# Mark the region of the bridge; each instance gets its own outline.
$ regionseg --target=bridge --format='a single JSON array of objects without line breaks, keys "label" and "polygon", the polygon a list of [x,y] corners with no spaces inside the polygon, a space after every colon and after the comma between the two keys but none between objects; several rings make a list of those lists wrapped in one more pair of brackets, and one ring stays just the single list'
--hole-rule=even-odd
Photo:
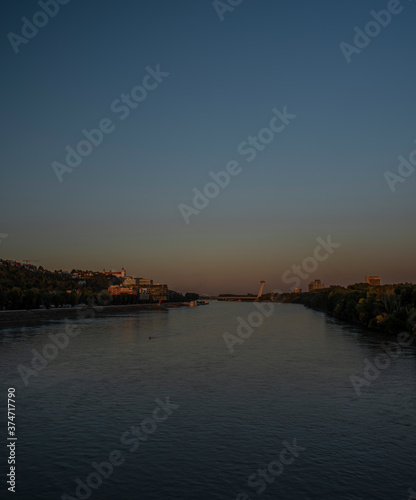
[{"label": "bridge", "polygon": [[266,281],[262,280],[260,288],[257,296],[225,296],[211,297],[212,299],[220,301],[246,301],[250,302],[259,301],[262,295],[265,282]]}]

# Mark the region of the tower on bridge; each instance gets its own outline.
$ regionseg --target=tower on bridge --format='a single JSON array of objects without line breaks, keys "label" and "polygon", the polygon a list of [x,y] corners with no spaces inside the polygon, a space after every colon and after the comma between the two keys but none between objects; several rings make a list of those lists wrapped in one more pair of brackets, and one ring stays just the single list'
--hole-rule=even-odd
[{"label": "tower on bridge", "polygon": [[259,300],[262,295],[265,282],[263,279],[260,283],[261,283],[261,284],[258,295],[257,296],[256,300]]}]

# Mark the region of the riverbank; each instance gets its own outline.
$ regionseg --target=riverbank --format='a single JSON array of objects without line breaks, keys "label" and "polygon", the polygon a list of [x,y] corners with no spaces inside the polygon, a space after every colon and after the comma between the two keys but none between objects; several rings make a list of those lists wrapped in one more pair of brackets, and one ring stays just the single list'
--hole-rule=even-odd
[{"label": "riverbank", "polygon": [[98,316],[102,315],[141,311],[153,310],[154,311],[189,306],[189,303],[174,303],[150,304],[111,305],[90,308],[78,308],[80,307],[68,308],[36,309],[28,310],[14,310],[0,311],[0,328],[10,326],[10,323],[15,323],[32,321],[51,320],[61,320],[66,318],[71,319],[84,318],[87,314],[90,318],[90,311],[94,311],[94,314]]},{"label": "riverbank", "polygon": [[416,334],[416,286],[411,284],[371,286],[367,284],[359,283],[346,288],[338,286],[314,290],[308,293],[302,293],[295,302],[300,303],[312,309],[324,312],[337,319],[359,325],[366,328],[390,334],[397,334],[404,331]]}]

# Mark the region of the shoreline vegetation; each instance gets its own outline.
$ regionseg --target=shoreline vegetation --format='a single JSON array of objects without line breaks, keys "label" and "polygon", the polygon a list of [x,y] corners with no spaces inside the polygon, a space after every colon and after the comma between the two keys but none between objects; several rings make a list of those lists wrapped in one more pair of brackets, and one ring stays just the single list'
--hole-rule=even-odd
[{"label": "shoreline vegetation", "polygon": [[405,331],[416,335],[416,285],[405,283],[406,284],[373,286],[363,283],[358,283],[347,287],[333,286],[329,288],[313,290],[307,293],[297,294],[286,294],[281,301],[288,303],[298,303],[315,310],[322,311],[335,318],[356,324],[372,330],[376,330],[389,334],[396,334]]},{"label": "shoreline vegetation", "polygon": [[[122,280],[107,273],[88,271],[49,271],[41,267],[0,259],[0,324],[38,320],[71,319],[79,317],[91,310],[98,314],[109,314],[129,311],[152,310],[164,310],[169,308],[186,306],[199,299],[199,295],[192,293],[182,294],[168,289],[166,300],[142,300],[139,294],[126,293],[114,294],[110,293],[111,285],[120,284]],[[244,297],[231,294],[222,294],[217,297],[225,297],[277,302],[301,304],[312,309],[324,312],[335,318],[389,334],[394,334],[405,331],[416,335],[416,285],[410,283],[372,286],[366,283],[357,283],[346,287],[338,286],[312,290],[306,293],[265,293],[260,297],[250,294]]]},{"label": "shoreline vegetation", "polygon": [[[102,272],[74,269],[70,272],[61,270],[57,271],[52,271],[27,263],[0,259],[0,321],[4,318],[12,317],[27,318],[40,317],[60,317],[73,315],[82,308],[93,308],[97,310],[105,307],[107,312],[118,311],[125,306],[138,306],[134,309],[150,309],[168,307],[175,307],[167,304],[185,304],[199,299],[199,295],[191,292],[183,294],[172,290],[168,290],[166,285],[153,284],[153,280],[147,280],[149,289],[143,294],[138,284],[130,283],[119,290],[120,286],[124,284],[124,278],[116,276],[121,273]],[[162,294],[157,287],[165,287]],[[125,278],[131,281],[131,276]],[[165,306],[160,306],[161,301]]]}]

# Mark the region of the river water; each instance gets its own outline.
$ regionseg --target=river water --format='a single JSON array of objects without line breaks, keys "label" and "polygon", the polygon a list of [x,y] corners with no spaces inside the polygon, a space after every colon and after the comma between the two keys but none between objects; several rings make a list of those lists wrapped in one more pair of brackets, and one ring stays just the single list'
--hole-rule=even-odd
[{"label": "river water", "polygon": [[[258,324],[242,343],[235,343],[232,354],[223,338],[224,331],[235,336],[239,317],[246,319],[257,309],[254,303],[212,303],[208,306],[124,314],[69,321],[69,328],[79,327],[77,336],[69,337],[65,348],[64,321],[0,330],[0,367],[4,404],[9,386],[17,390],[16,493],[7,497],[18,499],[182,499],[309,499],[314,500],[409,499],[411,489],[416,490],[416,347],[392,345],[391,357],[381,357],[383,342],[397,340],[341,323],[300,305],[275,303],[273,314],[251,316]],[[1,498],[6,498],[6,442],[7,420],[3,411]],[[376,360],[384,368],[363,374],[366,364]],[[355,374],[364,382],[356,392],[350,379]],[[61,342],[61,349],[51,347],[51,336]],[[42,352],[50,358],[43,361],[34,355]]]}]

